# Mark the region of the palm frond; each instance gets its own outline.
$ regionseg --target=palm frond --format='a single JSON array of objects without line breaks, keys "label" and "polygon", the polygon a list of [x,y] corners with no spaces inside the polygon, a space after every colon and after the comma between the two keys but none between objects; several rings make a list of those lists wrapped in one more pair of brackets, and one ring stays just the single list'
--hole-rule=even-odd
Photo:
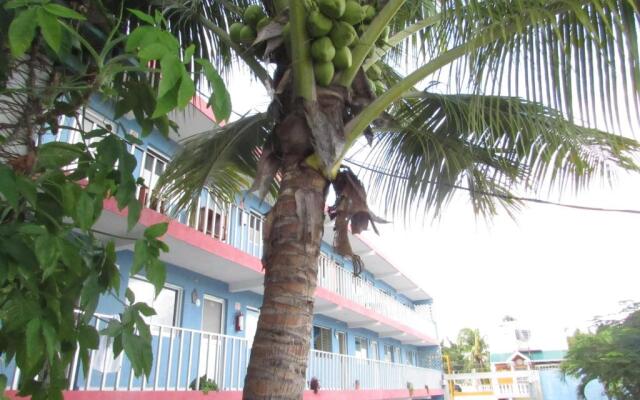
[{"label": "palm frond", "polygon": [[[593,129],[578,126],[562,118],[559,112],[539,104],[512,97],[473,95],[448,95],[423,92],[419,98],[404,99],[389,111],[390,122],[378,129],[376,140],[370,153],[358,159],[365,168],[363,180],[369,184],[368,192],[374,202],[383,207],[387,214],[409,218],[420,212],[430,210],[436,216],[456,191],[463,188],[467,190],[476,212],[486,215],[496,214],[498,204],[510,210],[518,207],[519,203],[512,193],[514,187],[538,192],[541,186],[578,189],[583,188],[595,177],[611,178],[616,168],[638,170],[630,154],[640,148],[635,141]],[[406,210],[415,210],[414,215]]]},{"label": "palm frond", "polygon": [[421,0],[417,1],[405,1],[404,3],[390,23],[390,29],[392,37],[406,30],[413,32],[397,43],[393,43],[386,56],[391,62],[397,65],[403,64],[409,66],[427,52],[426,32],[424,28],[416,29],[423,21],[436,14],[436,8],[432,0]]},{"label": "palm frond", "polygon": [[476,93],[518,95],[560,110],[571,120],[579,120],[591,127],[605,123],[608,129],[624,125],[620,120],[639,110],[640,82],[640,61],[638,43],[640,17],[637,2],[630,0],[579,1],[571,0],[448,0],[443,3],[441,22],[425,33],[434,58],[443,51],[485,37],[492,38],[486,44],[471,51],[450,68],[450,82],[468,83]]},{"label": "palm frond", "polygon": [[237,52],[233,47],[231,42],[222,38],[207,26],[203,21],[209,21],[223,32],[227,32],[229,25],[242,19],[242,10],[251,4],[260,4],[260,1],[242,0],[224,1],[202,0],[163,0],[158,3],[170,22],[172,31],[187,45],[191,43],[197,43],[196,56],[202,58],[208,59],[213,63],[223,76],[227,75],[239,60]]},{"label": "palm frond", "polygon": [[182,149],[170,163],[160,179],[159,191],[163,197],[173,199],[176,209],[194,209],[203,188],[207,188],[214,198],[224,202],[233,202],[237,194],[249,188],[256,174],[257,162],[261,148],[268,140],[272,120],[266,113],[260,113],[242,118],[225,126],[196,135],[184,141]]}]

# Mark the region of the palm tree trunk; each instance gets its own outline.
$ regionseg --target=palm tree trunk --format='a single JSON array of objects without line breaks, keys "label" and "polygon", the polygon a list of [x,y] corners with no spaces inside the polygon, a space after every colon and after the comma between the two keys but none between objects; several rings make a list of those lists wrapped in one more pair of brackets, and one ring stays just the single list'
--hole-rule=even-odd
[{"label": "palm tree trunk", "polygon": [[301,399],[304,389],[313,314],[314,295],[317,277],[317,262],[323,230],[324,208],[328,182],[318,171],[305,167],[299,162],[289,162],[283,169],[280,191],[277,201],[267,217],[264,229],[265,233],[264,244],[265,289],[262,307],[245,382],[243,399],[257,400],[264,399]]}]

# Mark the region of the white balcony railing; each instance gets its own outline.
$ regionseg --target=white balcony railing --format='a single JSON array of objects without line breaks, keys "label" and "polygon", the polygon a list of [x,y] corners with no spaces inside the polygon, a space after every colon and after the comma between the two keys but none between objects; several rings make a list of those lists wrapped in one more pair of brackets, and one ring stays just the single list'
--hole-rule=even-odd
[{"label": "white balcony railing", "polygon": [[433,338],[437,339],[435,324],[426,316],[417,312],[362,278],[354,276],[352,272],[338,266],[336,262],[322,254],[319,258],[318,281],[319,286],[335,292],[348,299],[393,320],[400,321]]},{"label": "white balcony railing", "polygon": [[[69,383],[68,390],[133,391],[179,391],[202,390],[206,381],[215,382],[218,391],[242,390],[250,354],[250,342],[244,338],[207,332],[199,330],[151,324],[153,359],[151,372],[149,378],[135,377],[129,359],[123,354],[114,360],[110,339],[101,336],[99,348],[90,352],[88,373],[84,373],[77,351],[67,375]],[[316,351],[311,351],[307,372],[308,382],[313,376],[318,379],[322,388],[328,390],[353,389],[357,379],[362,389],[403,389],[410,381],[417,389],[427,385],[431,388],[439,387],[441,374],[437,370]],[[0,362],[0,373],[7,375],[9,389],[17,390],[20,372],[13,363]],[[90,322],[98,330],[105,329],[110,316],[99,316]]]},{"label": "white balcony railing", "polygon": [[538,371],[534,370],[517,370],[515,371],[504,371],[473,373],[453,374],[445,375],[445,380],[449,382],[453,385],[461,388],[463,393],[470,393],[479,392],[490,393],[498,398],[527,398],[539,388],[540,380]]},{"label": "white balcony railing", "polygon": [[[175,218],[180,222],[193,228],[206,235],[228,244],[242,251],[258,258],[262,257],[263,247],[262,236],[265,217],[238,204],[228,204],[215,199],[209,190],[203,188],[194,212],[189,212],[174,208],[175,201],[157,197],[153,190],[158,177],[140,168],[139,177],[143,177],[151,187],[142,186],[138,188],[137,195],[142,204],[146,207]],[[410,321],[411,326],[433,338],[437,338],[435,325],[431,319],[397,300],[393,297],[361,278],[354,277],[352,273],[340,267],[326,256],[322,255],[319,260],[318,284],[322,287],[337,293],[350,300],[397,321]],[[132,152],[139,151],[144,153],[142,157],[145,162],[153,162],[151,170],[155,171],[159,168],[163,171],[168,160],[162,160],[155,154],[131,147]],[[78,136],[70,134],[65,135],[59,134],[54,139],[73,143],[79,140]]]},{"label": "white balcony railing", "polygon": [[432,389],[441,387],[442,377],[441,372],[435,369],[425,368],[370,359],[359,358],[352,356],[312,350],[310,354],[307,372],[307,382],[316,377],[319,381],[320,387],[324,390],[352,390],[357,388],[364,389],[380,389],[384,390],[397,389],[407,389],[407,383],[411,383],[414,388],[423,388],[427,386]]}]

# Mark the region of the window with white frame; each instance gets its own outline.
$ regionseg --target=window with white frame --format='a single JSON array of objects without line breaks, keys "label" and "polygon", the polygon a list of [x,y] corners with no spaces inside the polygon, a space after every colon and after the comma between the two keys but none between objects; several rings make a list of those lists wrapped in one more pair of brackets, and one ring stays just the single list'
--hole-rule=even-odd
[{"label": "window with white frame", "polygon": [[394,360],[394,355],[393,346],[391,345],[385,344],[383,348],[384,354],[383,353],[384,359],[384,361],[389,362],[393,362]]},{"label": "window with white frame", "polygon": [[372,340],[371,343],[372,359],[377,360],[381,359],[380,358],[378,341],[374,340]]},{"label": "window with white frame", "polygon": [[402,362],[401,361],[401,352],[399,347],[395,346],[393,348],[393,354],[394,354],[393,358],[393,362],[398,363]]},{"label": "window with white frame", "polygon": [[406,362],[407,364],[415,366],[416,364],[417,359],[416,356],[416,352],[412,350],[407,350],[406,353],[407,358]]},{"label": "window with white frame", "polygon": [[164,171],[168,163],[168,158],[164,157],[158,153],[151,150],[147,150],[144,155],[144,159],[142,163],[141,176],[144,180],[144,187],[140,188],[139,197],[140,200],[145,206],[161,213],[166,212],[166,207],[165,200],[158,198],[154,191],[155,188],[160,177]]},{"label": "window with white frame", "polygon": [[148,317],[143,317],[148,324],[156,324],[170,326],[175,326],[179,325],[182,295],[182,288],[170,284],[166,284],[156,298],[154,285],[143,279],[135,277],[129,278],[128,288],[134,293],[136,302],[144,302],[155,309],[156,314]]},{"label": "window with white frame", "polygon": [[368,341],[366,338],[362,337],[355,337],[355,355],[357,358],[366,359],[369,357],[368,350]]},{"label": "window with white frame", "polygon": [[332,352],[332,340],[331,329],[318,326],[313,326],[313,346],[314,350],[329,352]]}]

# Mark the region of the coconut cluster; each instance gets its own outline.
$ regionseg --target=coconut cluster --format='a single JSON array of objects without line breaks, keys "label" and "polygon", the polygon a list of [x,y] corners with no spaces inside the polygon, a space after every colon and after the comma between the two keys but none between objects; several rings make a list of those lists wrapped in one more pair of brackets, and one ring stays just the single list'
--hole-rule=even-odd
[{"label": "coconut cluster", "polygon": [[[307,29],[310,40],[310,52],[314,65],[314,72],[316,83],[321,86],[328,86],[332,82],[336,72],[351,67],[352,63],[352,49],[378,12],[374,4],[375,0],[369,0],[371,4],[363,3],[359,0],[304,0],[307,13]],[[249,47],[255,40],[260,30],[270,24],[271,20],[259,5],[249,5],[243,12],[242,22],[233,23],[229,28],[229,35],[233,42]],[[372,65],[367,72],[369,83],[373,91],[379,94],[385,90],[381,80],[381,72],[378,66]],[[289,44],[290,27],[288,21],[281,30],[285,45]],[[388,38],[389,30],[388,25],[378,40],[378,45],[384,44]]]},{"label": "coconut cluster", "polygon": [[352,56],[351,49],[357,42],[358,38],[366,29],[368,23],[376,16],[377,11],[374,5],[370,4],[361,5],[358,0],[314,0],[307,3],[308,7],[307,28],[311,43],[311,56],[314,62],[314,72],[317,85],[326,86],[332,82],[335,72],[341,70],[349,68],[352,63]]},{"label": "coconut cluster", "polygon": [[232,41],[242,44],[249,45],[255,40],[259,31],[270,23],[270,19],[259,5],[250,5],[244,10],[242,22],[233,23],[229,28],[229,34]]}]

